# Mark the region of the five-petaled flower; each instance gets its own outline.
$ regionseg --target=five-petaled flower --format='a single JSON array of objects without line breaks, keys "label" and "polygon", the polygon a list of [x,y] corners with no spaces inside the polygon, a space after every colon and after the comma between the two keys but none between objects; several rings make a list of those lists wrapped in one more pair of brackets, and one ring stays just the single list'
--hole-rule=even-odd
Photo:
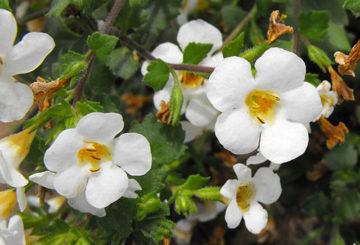
[{"label": "five-petaled flower", "polygon": [[269,48],[255,63],[256,74],[253,78],[250,63],[239,57],[229,57],[224,59],[215,69],[209,78],[207,94],[210,101],[216,109],[222,112],[215,123],[215,133],[222,146],[236,154],[250,153],[258,148],[262,155],[274,163],[282,163],[292,160],[304,153],[308,143],[308,133],[304,124],[311,122],[320,114],[322,108],[320,97],[315,87],[304,81],[306,69],[303,61],[295,54],[279,48]]},{"label": "five-petaled flower", "polygon": [[[182,88],[184,98],[181,113],[185,113],[185,117],[195,126],[202,127],[210,124],[212,120],[216,117],[218,113],[209,102],[206,96],[206,79],[194,73],[182,71],[178,73]],[[182,50],[191,42],[202,43],[209,43],[213,45],[207,56],[198,65],[211,66],[216,66],[223,58],[222,53],[221,52],[211,56],[213,52],[222,46],[222,37],[220,31],[205,21],[199,19],[191,21],[181,26],[177,36],[177,40]],[[165,62],[179,64],[183,62],[183,55],[181,50],[174,44],[168,42],[159,45],[153,50],[152,55],[165,61]],[[164,88],[154,94],[154,104],[158,111],[160,108],[161,101],[169,102],[174,82],[171,76]],[[146,69],[149,63],[148,61],[145,61],[141,69],[143,76],[147,73]]]},{"label": "five-petaled flower", "polygon": [[149,143],[145,137],[136,133],[126,133],[114,138],[123,129],[124,123],[121,115],[114,113],[106,113],[94,112],[83,117],[77,124],[76,128],[67,129],[61,132],[50,147],[45,153],[44,158],[45,165],[49,171],[35,174],[29,177],[29,179],[46,187],[51,189],[55,189],[61,195],[69,199],[69,204],[74,207],[82,211],[87,212],[94,213],[99,216],[104,216],[103,209],[123,196],[132,197],[136,197],[132,191],[142,189],[135,180],[128,179],[127,173],[134,176],[140,176],[148,172],[151,167],[152,158]]},{"label": "five-petaled flower", "polygon": [[25,35],[20,42],[13,46],[14,41],[17,33],[17,26],[15,18],[9,11],[0,8],[0,94],[0,121],[7,122],[21,119],[33,104],[33,95],[31,89],[27,86],[18,82],[14,82],[13,75],[31,72],[41,64],[47,55],[51,52],[55,45],[54,41],[48,34],[39,32],[31,32]]},{"label": "five-petaled flower", "polygon": [[232,229],[237,227],[240,223],[243,216],[244,217],[246,228],[253,233],[260,233],[262,229],[266,226],[268,217],[267,212],[258,202],[258,201],[265,204],[270,204],[275,202],[280,196],[282,190],[279,176],[273,172],[271,168],[265,167],[259,168],[253,178],[251,175],[251,169],[244,165],[239,163],[232,166],[237,177],[237,179],[228,180],[221,189],[220,193],[231,201],[226,209],[225,218],[228,227]]}]

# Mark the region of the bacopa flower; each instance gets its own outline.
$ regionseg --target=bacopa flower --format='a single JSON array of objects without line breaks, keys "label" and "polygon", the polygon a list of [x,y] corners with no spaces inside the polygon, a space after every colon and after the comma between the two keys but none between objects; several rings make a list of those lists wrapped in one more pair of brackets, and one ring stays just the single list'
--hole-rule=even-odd
[{"label": "bacopa flower", "polygon": [[282,191],[279,176],[273,172],[270,168],[264,167],[258,169],[254,177],[251,177],[251,170],[247,166],[238,163],[233,166],[234,171],[237,177],[237,179],[228,180],[221,189],[220,193],[231,201],[226,209],[225,218],[228,228],[232,229],[238,227],[243,217],[248,230],[253,233],[259,233],[266,226],[268,218],[267,212],[258,202],[266,204],[271,204],[278,200]]},{"label": "bacopa flower", "polygon": [[126,173],[135,176],[144,175],[151,167],[152,158],[149,143],[145,137],[136,133],[126,133],[114,138],[123,128],[124,124],[121,114],[111,113],[104,113],[94,112],[83,117],[78,123],[76,128],[68,129],[61,132],[49,149],[45,152],[44,159],[45,166],[49,171],[35,174],[29,177],[29,179],[46,187],[51,189],[55,189],[59,194],[69,199],[69,204],[74,207],[82,211],[92,213],[92,210],[103,211],[102,209],[132,191],[141,189],[138,183],[134,180],[129,180]]},{"label": "bacopa flower", "polygon": [[[153,50],[152,55],[165,61],[166,62],[180,64],[183,60],[182,50],[191,42],[202,43],[209,43],[213,44],[212,48],[206,57],[200,63],[200,65],[209,66],[214,66],[220,62],[223,58],[221,52],[212,56],[211,55],[213,52],[222,46],[222,37],[220,31],[213,26],[200,19],[198,20],[191,21],[181,26],[177,36],[177,40],[181,48],[181,50],[174,44],[168,42],[161,44]],[[182,71],[178,73],[182,88],[183,96],[183,104],[181,114],[185,113],[185,117],[194,125],[200,127],[208,125],[216,117],[218,113],[209,102],[206,96],[206,79],[194,73]],[[157,110],[160,110],[161,101],[167,102],[170,101],[171,92],[174,84],[173,78],[171,76],[162,90],[155,92],[154,97],[154,104]],[[147,73],[146,69],[149,63],[148,61],[145,61],[141,69],[143,76]]]},{"label": "bacopa flower", "polygon": [[215,133],[222,146],[236,154],[250,153],[258,148],[264,157],[275,163],[281,163],[289,161],[303,154],[308,144],[308,132],[304,125],[316,119],[322,109],[320,97],[315,87],[304,81],[306,69],[303,61],[295,54],[279,48],[269,48],[255,63],[256,74],[253,78],[250,63],[239,57],[229,57],[224,59],[215,69],[209,78],[207,94],[210,101],[221,113],[215,124]]},{"label": "bacopa flower", "polygon": [[320,115],[319,115],[317,119],[320,119],[318,118],[323,117],[328,118],[332,113],[334,109],[334,107],[337,103],[338,101],[337,96],[335,92],[330,90],[331,88],[331,86],[329,82],[325,80],[320,84],[318,85],[317,90],[321,99],[322,106],[322,110]]},{"label": "bacopa flower", "polygon": [[39,32],[31,32],[25,35],[20,42],[13,46],[14,41],[17,33],[17,26],[15,18],[9,11],[0,8],[0,94],[0,121],[7,122],[21,119],[33,104],[33,95],[31,89],[27,86],[21,83],[13,81],[13,75],[31,72],[41,64],[47,55],[51,52],[55,45],[53,40],[48,34]]},{"label": "bacopa flower", "polygon": [[26,244],[25,239],[25,237],[23,223],[20,216],[16,215],[13,215],[9,220],[8,224],[7,225],[5,221],[0,222],[0,244],[9,244],[24,245]]}]

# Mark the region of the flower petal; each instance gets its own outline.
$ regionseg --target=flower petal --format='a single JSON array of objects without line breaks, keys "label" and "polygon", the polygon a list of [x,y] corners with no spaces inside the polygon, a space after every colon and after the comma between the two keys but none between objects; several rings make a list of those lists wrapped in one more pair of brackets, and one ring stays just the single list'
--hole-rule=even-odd
[{"label": "flower petal", "polygon": [[203,94],[198,94],[198,96],[191,98],[185,112],[186,119],[187,118],[193,125],[198,126],[205,126],[209,124],[212,120],[214,120],[218,112],[210,103],[207,98],[205,93],[201,93]]},{"label": "flower petal", "polygon": [[85,143],[83,142],[81,137],[76,130],[77,129],[71,128],[73,129],[67,129],[61,132],[57,137],[54,142],[47,150],[44,155],[44,161],[45,165],[48,170],[58,172],[67,169],[71,166],[77,164],[77,154],[79,150],[85,146]]},{"label": "flower petal", "polygon": [[242,215],[238,206],[236,202],[236,200],[232,200],[226,210],[225,217],[226,222],[229,229],[233,229],[237,227],[240,223],[242,218]]},{"label": "flower petal", "polygon": [[235,154],[244,154],[249,153],[253,151],[257,148],[259,144],[260,128],[252,122],[245,108],[240,109],[229,110],[222,113],[217,119],[215,126],[215,134],[221,144],[228,150],[229,150]]},{"label": "flower petal", "polygon": [[256,200],[257,200],[265,204],[269,204],[273,203],[278,200],[281,194],[282,190],[279,176],[278,175],[274,173],[272,169],[268,167],[263,167],[258,169],[253,178],[253,182],[255,186],[256,190]]},{"label": "flower petal", "polygon": [[27,199],[25,194],[25,190],[24,187],[17,187],[16,190],[16,197],[19,208],[20,211],[23,212],[27,206]]},{"label": "flower petal", "polygon": [[[159,45],[150,53],[155,57],[161,59],[165,62],[170,63],[180,64],[182,63],[183,55],[178,46],[172,43],[168,42]],[[141,72],[144,76],[147,72],[147,66],[149,65],[150,61],[145,61],[141,68]]]},{"label": "flower petal", "polygon": [[110,143],[117,134],[123,130],[124,124],[123,119],[121,114],[115,113],[108,113],[94,112],[84,116],[78,123],[76,127],[77,132],[81,135],[87,140],[91,140],[97,142]]},{"label": "flower petal", "polygon": [[236,175],[238,180],[242,183],[245,183],[251,180],[251,169],[245,165],[240,163],[233,165],[233,169]]},{"label": "flower petal", "polygon": [[231,199],[231,200],[236,198],[236,195],[237,189],[239,185],[239,181],[235,179],[230,179],[228,180],[227,180],[220,190],[220,194],[229,199]]},{"label": "flower petal", "polygon": [[180,27],[179,32],[178,30],[177,40],[182,50],[184,50],[187,45],[191,42],[202,43],[209,43],[213,44],[211,51],[208,53],[211,53],[216,50],[222,46],[222,37],[221,33],[217,28],[210,24],[205,21],[198,19],[199,20],[194,20],[186,23]]},{"label": "flower petal", "polygon": [[162,100],[167,103],[168,102],[170,101],[171,94],[173,86],[173,81],[171,80],[167,82],[167,83],[164,87],[164,88],[154,93],[153,99],[154,105],[159,112],[160,108],[160,105]]},{"label": "flower petal", "polygon": [[25,186],[28,182],[20,172],[9,163],[8,163],[4,157],[2,152],[0,150],[0,175],[6,183],[7,184],[13,187],[20,187]]},{"label": "flower petal", "polygon": [[51,189],[55,189],[54,184],[55,173],[53,173],[49,171],[43,171],[45,172],[41,172],[33,174],[30,177],[29,175],[29,180],[46,188]]},{"label": "flower petal", "polygon": [[250,63],[244,59],[239,57],[229,57],[222,60],[219,64],[211,74],[209,79],[206,84],[207,88],[207,95],[210,101],[217,110],[223,112],[229,109],[235,108],[239,108],[244,106],[244,102],[247,95],[253,88],[255,84],[254,79],[252,75]]},{"label": "flower petal", "polygon": [[90,205],[86,199],[85,194],[83,191],[80,195],[75,198],[70,199],[68,200],[68,204],[73,208],[80,211],[81,212],[85,213],[89,213],[99,217],[103,217],[106,215],[105,210],[104,208],[96,208]]},{"label": "flower petal", "polygon": [[28,111],[31,107],[33,103],[33,94],[31,90],[27,85],[17,82],[10,81],[4,80],[0,80],[0,121],[5,122],[9,122],[23,118]]},{"label": "flower petal", "polygon": [[256,155],[251,156],[247,159],[246,164],[248,165],[255,164],[259,164],[264,162],[268,160],[260,153],[262,152],[257,152]]},{"label": "flower petal", "polygon": [[128,179],[128,187],[126,191],[123,195],[123,197],[132,198],[137,198],[138,196],[136,192],[134,191],[137,191],[142,190],[141,186],[139,184],[136,180],[132,179]]},{"label": "flower petal", "polygon": [[305,77],[306,69],[304,61],[295,54],[280,48],[270,48],[255,62],[256,74],[255,81],[258,88],[274,90],[278,92],[290,90],[302,85]]},{"label": "flower petal", "polygon": [[322,106],[320,97],[316,88],[312,85],[306,82],[302,85],[281,95],[281,103],[283,112],[286,118],[290,121],[292,121],[304,123],[308,123],[316,119],[320,114],[322,110]]},{"label": "flower petal", "polygon": [[3,54],[7,53],[11,48],[15,39],[17,31],[17,26],[15,18],[12,13],[4,9],[0,9],[0,33],[1,31],[0,40],[0,53]]},{"label": "flower petal", "polygon": [[12,235],[7,237],[6,241],[8,245],[9,244],[24,245],[26,244],[25,240],[24,229],[23,223],[21,217],[17,215],[15,215],[11,217],[8,224],[8,230],[12,232]]},{"label": "flower petal", "polygon": [[23,37],[22,40],[15,45],[7,56],[6,59],[6,66],[4,66],[4,73],[11,76],[11,75],[27,73],[32,71],[40,65],[48,54],[52,51],[55,45],[54,41],[51,36],[45,33],[37,32],[30,32]]},{"label": "flower petal", "polygon": [[268,159],[273,162],[278,164],[290,161],[296,158],[304,153],[308,144],[309,139],[307,129],[303,124],[299,123],[290,122],[282,118],[278,118],[272,126],[266,125],[263,130],[261,135],[260,146],[260,150],[263,155]]},{"label": "flower petal", "polygon": [[197,137],[201,135],[205,129],[202,127],[195,126],[189,122],[187,121],[181,121],[180,123],[182,128],[185,132],[185,136],[184,143],[187,143],[193,140]]},{"label": "flower petal", "polygon": [[128,187],[128,179],[126,173],[120,168],[110,163],[106,164],[104,163],[99,171],[91,174],[89,178],[88,183],[86,187],[85,194],[86,198],[90,205],[94,206],[96,208],[104,208],[116,201],[125,193]]},{"label": "flower petal", "polygon": [[90,171],[85,167],[81,168],[75,165],[63,171],[56,174],[54,178],[54,186],[56,191],[61,195],[67,198],[73,198],[79,195],[84,189],[89,175],[90,175]]},{"label": "flower petal", "polygon": [[135,133],[127,133],[121,135],[116,141],[115,145],[114,150],[113,162],[119,166],[131,175],[136,176],[143,175],[149,171],[151,167],[152,159],[150,145],[146,138],[142,135]]},{"label": "flower petal", "polygon": [[243,214],[245,222],[245,224],[248,230],[253,233],[256,234],[260,233],[263,228],[265,228],[266,224],[267,224],[268,216],[267,212],[259,203],[255,202],[252,202],[250,206],[249,210]]}]

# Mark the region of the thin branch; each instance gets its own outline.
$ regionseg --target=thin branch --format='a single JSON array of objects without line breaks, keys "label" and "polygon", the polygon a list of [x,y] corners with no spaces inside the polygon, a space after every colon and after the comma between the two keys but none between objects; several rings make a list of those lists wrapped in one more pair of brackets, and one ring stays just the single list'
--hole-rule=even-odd
[{"label": "thin branch", "polygon": [[17,23],[20,25],[21,25],[27,22],[32,20],[37,19],[44,16],[49,10],[50,9],[44,9],[37,11],[25,16],[21,18],[17,19]]},{"label": "thin branch", "polygon": [[124,2],[124,0],[117,0],[113,6],[105,21],[105,23],[100,32],[102,34],[106,34],[109,30],[109,29],[112,24],[114,20],[117,16]]},{"label": "thin branch", "polygon": [[294,39],[294,44],[293,51],[296,55],[297,54],[299,53],[300,43],[300,35],[298,23],[298,16],[300,12],[301,4],[301,0],[295,0],[294,7],[294,34],[295,32]]},{"label": "thin branch", "polygon": [[89,57],[89,58],[86,70],[79,80],[79,81],[75,89],[75,93],[74,97],[73,102],[72,104],[74,105],[79,101],[81,100],[84,88],[90,72],[95,56],[92,52]]},{"label": "thin branch", "polygon": [[202,66],[196,65],[180,64],[176,64],[168,63],[169,67],[175,70],[191,71],[194,72],[207,73],[211,74],[214,70],[215,69],[214,67]]},{"label": "thin branch", "polygon": [[252,18],[254,13],[255,13],[256,9],[256,5],[255,4],[246,16],[231,33],[225,40],[223,44],[222,48],[226,46],[229,42],[235,38],[245,26]]}]

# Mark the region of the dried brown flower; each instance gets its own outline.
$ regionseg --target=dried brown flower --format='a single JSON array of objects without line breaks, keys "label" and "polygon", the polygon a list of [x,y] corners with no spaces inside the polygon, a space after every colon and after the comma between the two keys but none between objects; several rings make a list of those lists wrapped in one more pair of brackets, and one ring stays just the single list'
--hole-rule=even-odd
[{"label": "dried brown flower", "polygon": [[339,51],[334,53],[335,61],[339,64],[338,69],[339,73],[343,75],[351,75],[355,77],[354,69],[355,69],[357,62],[360,58],[360,38],[357,43],[354,45],[349,54],[350,55],[345,55],[345,54]]},{"label": "dried brown flower", "polygon": [[324,163],[324,161],[321,161],[314,165],[314,170],[312,171],[307,171],[306,174],[307,179],[313,182],[315,182],[321,178],[328,172],[328,168],[327,167]]},{"label": "dried brown flower", "polygon": [[318,122],[320,127],[328,139],[327,138],[326,144],[329,149],[333,148],[336,145],[345,141],[345,134],[349,132],[348,128],[346,126],[343,122],[341,122],[336,126],[335,126],[329,122],[326,118],[322,117],[318,120]]},{"label": "dried brown flower", "polygon": [[220,226],[216,226],[213,231],[211,236],[210,237],[208,245],[223,245],[225,244],[224,237],[225,232],[223,228]]},{"label": "dried brown flower", "polygon": [[257,235],[258,241],[260,243],[270,242],[271,243],[275,241],[275,240],[278,236],[278,232],[277,232],[275,223],[273,220],[269,219],[265,228]]},{"label": "dried brown flower", "polygon": [[165,103],[165,102],[163,99],[160,104],[160,109],[157,113],[156,116],[158,120],[166,124],[168,124],[168,120],[170,112],[170,102]]},{"label": "dried brown flower", "polygon": [[232,153],[225,149],[221,149],[223,150],[220,152],[215,153],[215,157],[221,160],[223,160],[224,164],[228,167],[232,167],[233,165],[237,163],[237,159],[236,158]]},{"label": "dried brown flower", "polygon": [[293,32],[293,28],[285,25],[282,19],[287,17],[284,15],[280,16],[280,14],[279,10],[276,10],[272,12],[269,21],[269,29],[267,33],[267,37],[268,39],[267,44],[269,45],[275,41],[278,37],[284,34],[292,34]]},{"label": "dried brown flower", "polygon": [[121,98],[121,100],[125,103],[127,107],[126,109],[126,113],[133,115],[135,115],[138,110],[142,107],[144,103],[151,101],[151,99],[149,96],[139,95],[135,95],[131,93],[127,93],[129,94],[124,94]]},{"label": "dried brown flower", "polygon": [[327,66],[327,68],[331,76],[332,87],[333,91],[335,91],[338,97],[338,104],[340,104],[345,100],[355,100],[354,96],[353,89],[349,88],[342,78],[340,76],[332,67],[333,66]]}]

